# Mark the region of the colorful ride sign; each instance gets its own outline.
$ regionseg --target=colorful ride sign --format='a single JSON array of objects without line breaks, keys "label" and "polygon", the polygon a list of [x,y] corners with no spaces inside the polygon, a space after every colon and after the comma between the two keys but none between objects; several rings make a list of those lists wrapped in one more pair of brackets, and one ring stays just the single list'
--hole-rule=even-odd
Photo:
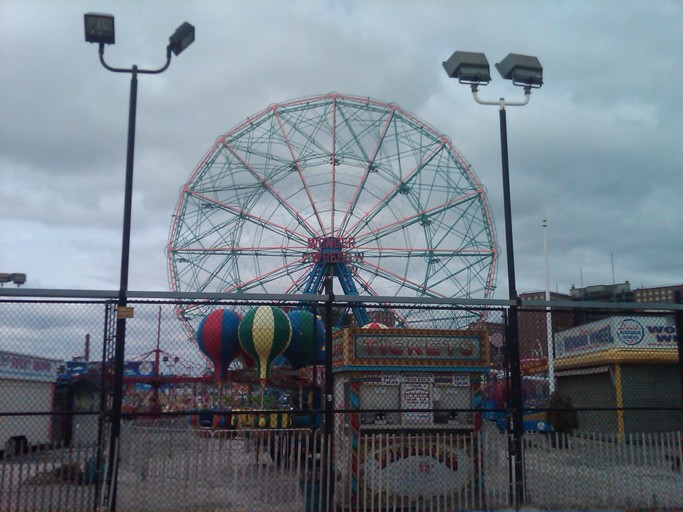
[{"label": "colorful ride sign", "polygon": [[351,328],[335,333],[333,337],[333,362],[336,367],[374,367],[384,369],[388,367],[408,368],[412,366],[448,368],[452,370],[456,367],[463,369],[477,369],[488,366],[488,343],[485,331],[465,330],[401,329],[396,328],[382,329],[371,329]]}]

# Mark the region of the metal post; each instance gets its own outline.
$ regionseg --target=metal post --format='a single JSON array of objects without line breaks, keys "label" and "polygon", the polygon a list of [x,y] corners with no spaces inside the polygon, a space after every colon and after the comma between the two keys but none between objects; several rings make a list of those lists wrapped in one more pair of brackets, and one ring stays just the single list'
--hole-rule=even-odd
[{"label": "metal post", "polygon": [[334,511],[334,443],[334,416],[333,412],[334,402],[332,367],[332,329],[333,321],[332,317],[334,300],[332,266],[328,267],[331,274],[325,277],[325,293],[327,297],[325,308],[326,312],[325,319],[325,384],[324,388],[325,396],[324,404],[325,412],[324,448],[323,485],[323,494],[326,498],[327,507],[323,510]]},{"label": "metal post", "polygon": [[95,476],[95,482],[94,503],[93,510],[97,509],[101,499],[104,495],[103,490],[103,483],[109,484],[109,480],[104,481],[108,476],[100,469],[105,467],[104,460],[104,448],[103,444],[105,423],[105,414],[107,410],[108,385],[107,378],[107,363],[108,349],[110,345],[112,326],[112,312],[114,309],[114,304],[109,301],[105,305],[104,324],[103,333],[104,331],[102,350],[100,384],[100,395],[97,438],[97,446]]},{"label": "metal post", "polygon": [[150,74],[160,74],[169,67],[172,53],[179,54],[194,41],[194,27],[188,23],[184,23],[169,39],[169,44],[166,49],[166,62],[161,68],[153,70],[141,69],[134,65],[130,68],[116,68],[108,65],[104,59],[105,44],[113,44],[113,17],[111,17],[111,34],[104,38],[90,32],[88,28],[88,16],[94,16],[86,14],[86,42],[99,42],[98,54],[100,62],[105,69],[114,72],[131,74],[125,186],[123,230],[119,294],[117,303],[113,385],[111,410],[107,411],[111,422],[108,468],[106,478],[106,491],[103,495],[103,506],[109,510],[116,510],[116,493],[118,458],[120,445],[121,415],[123,396],[123,378],[125,358],[127,290],[128,284],[131,221],[136,115],[137,93],[137,73]]},{"label": "metal post", "polygon": [[133,66],[131,76],[127,149],[123,226],[120,285],[117,306],[116,333],[114,363],[113,397],[111,415],[111,428],[107,482],[108,492],[108,506],[110,510],[116,510],[116,489],[118,461],[114,459],[118,456],[120,440],[122,403],[123,397],[123,378],[125,359],[126,319],[121,313],[121,309],[127,307],[127,301],[132,203],[136,115],[137,93],[137,66]]},{"label": "metal post", "polygon": [[[552,324],[552,312],[550,307],[546,305],[546,336],[547,358],[549,393],[550,397],[555,391],[554,353],[554,346]],[[544,257],[545,291],[545,301],[550,302],[549,268],[549,264],[547,242],[547,220],[543,218],[543,235]]]},{"label": "metal post", "polygon": [[506,337],[506,343],[509,344],[511,384],[512,430],[515,483],[515,505],[518,506],[524,502],[524,467],[522,451],[522,431],[523,427],[521,374],[518,332],[518,313],[513,244],[509,173],[506,116],[504,99],[501,99],[499,111],[501,146],[504,210],[509,297],[514,303],[510,306],[508,318]]},{"label": "metal post", "polygon": [[[683,310],[675,310],[675,324],[677,341],[680,385],[681,389],[680,399],[683,406]],[[683,295],[680,290],[676,290],[674,295],[676,304],[683,304]]]},{"label": "metal post", "polygon": [[332,374],[332,309],[334,297],[333,290],[333,276],[326,276],[325,281],[325,293],[327,296],[326,304],[325,333],[325,381],[324,390],[325,398],[324,402],[325,412],[325,434],[331,434],[333,397]]}]

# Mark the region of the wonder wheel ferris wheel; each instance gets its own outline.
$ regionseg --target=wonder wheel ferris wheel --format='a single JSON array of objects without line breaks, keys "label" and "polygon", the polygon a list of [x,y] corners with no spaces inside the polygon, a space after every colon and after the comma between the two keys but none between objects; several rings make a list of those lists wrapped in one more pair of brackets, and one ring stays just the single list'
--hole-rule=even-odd
[{"label": "wonder wheel ferris wheel", "polygon": [[[167,250],[169,276],[171,291],[196,292],[291,294],[323,294],[325,276],[334,274],[337,293],[372,297],[491,298],[494,289],[497,251],[494,229],[485,192],[469,165],[447,138],[396,105],[371,99],[331,93],[271,105],[218,138],[184,185],[173,217]],[[408,309],[393,310],[393,325],[420,328],[461,328],[480,319],[477,313]],[[200,305],[182,310],[183,318],[195,327],[208,310]],[[354,303],[353,311],[357,325],[367,324],[371,317],[362,303]]]}]

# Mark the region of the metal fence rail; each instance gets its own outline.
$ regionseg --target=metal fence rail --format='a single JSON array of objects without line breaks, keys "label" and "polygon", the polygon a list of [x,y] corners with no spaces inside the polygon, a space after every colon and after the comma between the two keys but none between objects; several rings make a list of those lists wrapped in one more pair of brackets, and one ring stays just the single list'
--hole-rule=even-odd
[{"label": "metal fence rail", "polygon": [[[38,510],[108,510],[113,490],[117,510],[425,511],[506,509],[520,505],[539,509],[683,510],[683,418],[679,331],[683,305],[559,303],[523,301],[518,305],[521,386],[511,386],[505,324],[508,302],[381,300],[363,303],[374,322],[396,328],[364,330],[348,322],[359,297],[272,297],[129,294],[134,316],[128,319],[124,368],[113,365],[116,309],[111,294],[1,290],[0,301],[0,512]],[[286,311],[309,310],[325,320],[325,349],[314,364],[302,367],[274,361],[269,389],[261,388],[255,370],[240,369],[218,386],[211,362],[198,350],[195,335],[198,313],[223,308],[244,312],[259,305],[274,305]],[[448,332],[424,327],[435,318],[470,322]],[[112,399],[116,371],[123,382],[121,412],[117,412]],[[111,427],[118,420],[122,435],[110,454]],[[516,412],[524,418],[524,431],[511,432],[511,419]],[[510,393],[520,389],[523,410],[513,411]],[[197,317],[190,322],[177,316],[189,310]],[[516,453],[514,434],[521,438],[522,453]],[[399,324],[410,319],[421,327],[413,329]],[[346,322],[346,330],[330,329]],[[547,378],[552,362],[554,379]]]},{"label": "metal fence rail", "polygon": [[[185,420],[148,425],[125,422],[119,474],[118,507],[122,510],[211,510],[232,511],[266,509],[280,511],[325,510],[325,492],[320,483],[325,474],[335,475],[335,510],[457,510],[506,508],[511,503],[506,434],[487,424],[477,435],[417,434],[406,436],[361,436],[361,451],[368,455],[355,483],[350,445],[340,436],[334,468],[313,462],[322,460],[309,430],[197,431],[182,424]],[[563,446],[552,434],[525,435],[526,483],[528,506],[546,509],[643,509],[676,510],[683,508],[683,475],[672,455],[683,449],[683,431],[660,434],[632,434],[623,439],[604,433],[588,433],[569,437]],[[60,447],[3,459],[0,463],[0,510],[92,510],[96,507],[95,470],[96,447]],[[400,467],[401,459],[425,456],[419,474],[407,473]]]},{"label": "metal fence rail", "polygon": [[11,511],[64,510],[77,511],[94,510],[97,504],[97,473],[96,468],[97,446],[92,446],[53,446],[46,449],[24,454],[4,457],[0,462],[0,511]]}]

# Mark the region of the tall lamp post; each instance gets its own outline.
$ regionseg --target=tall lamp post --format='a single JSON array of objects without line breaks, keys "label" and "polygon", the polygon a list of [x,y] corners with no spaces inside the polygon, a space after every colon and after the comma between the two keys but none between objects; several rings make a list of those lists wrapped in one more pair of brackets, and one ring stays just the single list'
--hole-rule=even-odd
[{"label": "tall lamp post", "polygon": [[[552,312],[550,307],[546,305],[546,338],[549,394],[551,397],[555,391],[554,351],[554,346],[552,324]],[[543,219],[542,225],[543,229],[544,262],[545,286],[545,301],[549,302],[551,297],[550,293],[549,270],[549,264],[547,242],[547,219]]]},{"label": "tall lamp post", "polygon": [[116,473],[118,466],[118,453],[121,425],[121,414],[123,395],[123,374],[126,332],[126,318],[131,315],[127,305],[131,220],[133,177],[138,74],[160,74],[169,67],[172,53],[177,56],[195,40],[195,28],[185,21],[170,37],[166,52],[166,62],[161,68],[154,70],[139,69],[135,64],[130,68],[117,68],[109,66],[104,60],[104,46],[115,43],[114,17],[108,14],[86,13],[84,17],[85,41],[99,44],[99,56],[102,66],[112,72],[131,74],[128,129],[124,207],[120,283],[117,306],[112,407],[110,413],[111,427],[106,489],[103,502],[108,510],[116,510]]},{"label": "tall lamp post", "polygon": [[490,68],[486,56],[482,53],[456,51],[443,65],[449,77],[458,79],[460,83],[469,84],[474,98],[477,103],[485,105],[497,105],[499,109],[504,208],[509,297],[512,302],[509,309],[506,336],[509,353],[509,360],[511,380],[512,437],[511,454],[513,463],[515,491],[513,495],[516,506],[524,502],[524,470],[522,448],[523,410],[518,332],[518,314],[511,213],[507,137],[506,106],[523,106],[529,102],[531,89],[543,86],[542,67],[536,57],[514,54],[510,54],[495,66],[504,79],[512,80],[513,84],[524,88],[524,100],[517,102],[506,102],[504,98],[494,101],[481,100],[478,96],[478,88],[491,82]]}]

